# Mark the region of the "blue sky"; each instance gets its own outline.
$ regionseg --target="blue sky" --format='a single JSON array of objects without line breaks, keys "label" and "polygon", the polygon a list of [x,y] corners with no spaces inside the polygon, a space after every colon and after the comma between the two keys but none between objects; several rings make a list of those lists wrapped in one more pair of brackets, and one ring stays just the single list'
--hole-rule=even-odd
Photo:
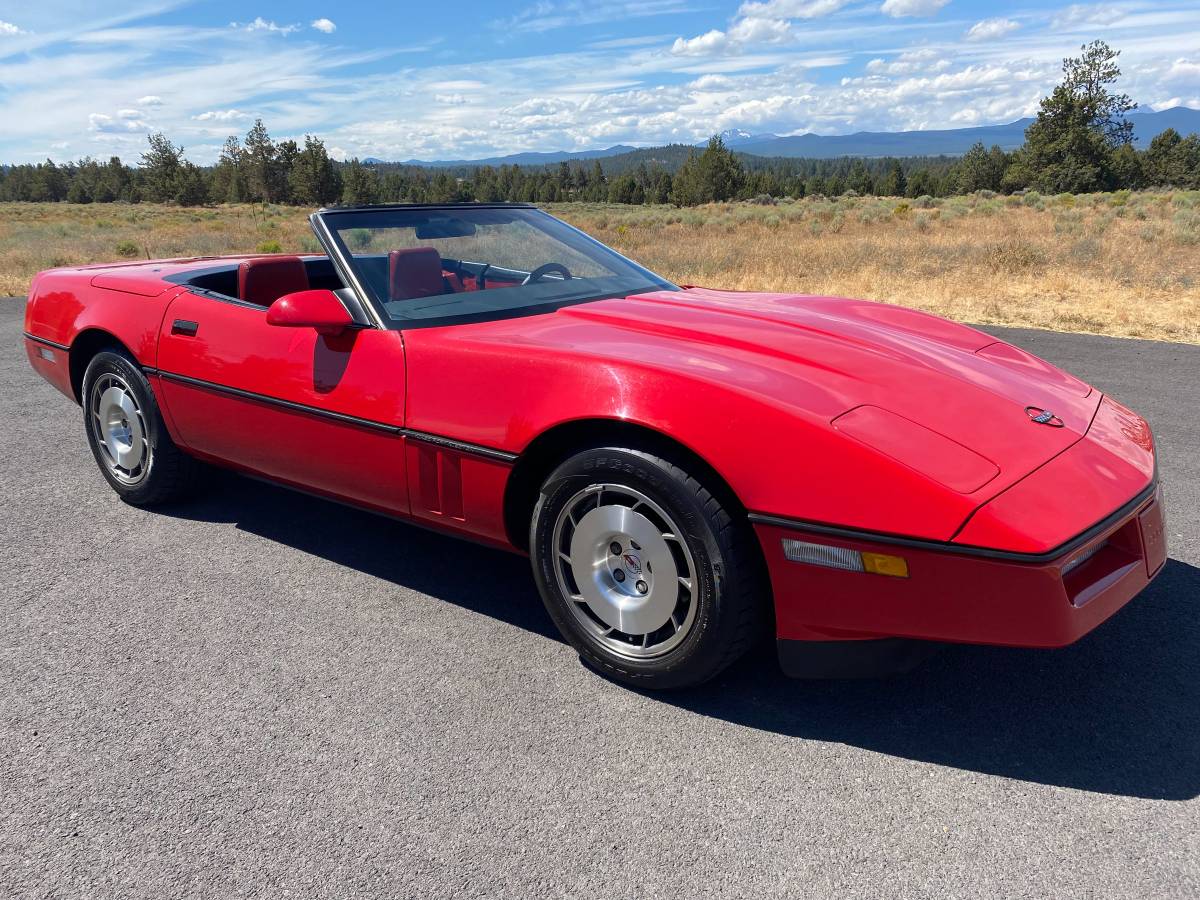
[{"label": "blue sky", "polygon": [[0,160],[12,162],[117,155],[136,161],[149,130],[164,130],[198,163],[212,162],[226,134],[242,134],[261,115],[276,138],[318,134],[337,157],[468,158],[507,152],[695,142],[727,127],[784,134],[937,128],[1005,122],[1036,112],[1037,101],[1057,81],[1061,59],[1097,37],[1122,50],[1123,87],[1143,108],[1200,107],[1200,1],[1002,4],[963,0],[751,0],[724,3],[683,0],[534,0],[527,2],[334,3],[329,0],[210,2],[52,0],[36,3],[0,0]]}]

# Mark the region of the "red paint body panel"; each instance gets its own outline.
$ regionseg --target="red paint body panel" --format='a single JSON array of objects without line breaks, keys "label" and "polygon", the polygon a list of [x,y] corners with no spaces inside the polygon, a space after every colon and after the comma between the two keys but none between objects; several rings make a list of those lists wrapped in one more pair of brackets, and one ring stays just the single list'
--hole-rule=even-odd
[{"label": "red paint body panel", "polygon": [[[896,636],[942,641],[1051,648],[1071,644],[1103,622],[1144,588],[1152,575],[1142,561],[1147,556],[1139,528],[1139,514],[1149,509],[1161,532],[1161,498],[1152,498],[1089,542],[1088,546],[1038,565],[807,533],[801,530],[765,525],[755,526],[769,567],[775,599],[778,638],[794,640],[852,640]],[[782,554],[781,539],[795,538],[863,551],[902,555],[910,566],[908,579],[841,571],[790,562]],[[1063,565],[1093,546],[1107,542],[1103,549],[1064,577]]]},{"label": "red paint body panel", "polygon": [[407,453],[412,516],[419,521],[495,544],[508,545],[503,513],[505,492],[512,468],[510,464],[480,458],[419,441],[409,441]]},{"label": "red paint body panel", "polygon": [[[373,329],[352,330],[336,336],[324,336],[311,329],[268,325],[265,310],[184,292],[168,308],[159,347],[157,367],[163,372],[398,428],[404,424],[404,372],[401,334]],[[397,433],[336,420],[191,384],[184,384],[164,378],[161,391],[182,445],[212,458],[226,459],[252,471],[399,514],[408,513],[403,438]],[[198,324],[196,335],[171,334],[171,323],[178,318]]]},{"label": "red paint body panel", "polygon": [[985,547],[1000,547],[1024,553],[1045,553],[1073,538],[1127,502],[1154,478],[1154,444],[1148,424],[1141,418],[1106,396],[1086,437],[980,509],[955,537],[955,543]]},{"label": "red paint body panel", "polygon": [[890,457],[918,471],[923,471],[940,483],[960,493],[973,493],[999,474],[999,468],[991,461],[969,449],[915,422],[875,406],[860,406],[833,420],[832,424],[837,430],[881,451]]},{"label": "red paint body panel", "polygon": [[[1085,398],[1071,384],[1038,382],[1020,368],[981,358],[973,351],[996,342],[978,331],[914,312],[873,303],[814,298],[690,291],[587,303],[546,315],[407,332],[410,427],[519,452],[548,427],[578,419],[615,419],[637,423],[672,436],[707,459],[750,510],[876,531],[948,541],[976,508],[1083,437],[1099,402],[1097,393]],[[949,491],[939,480],[835,431],[830,422],[863,403],[885,408],[931,430],[995,463],[1001,472],[974,492]],[[1052,408],[1067,424],[1063,429],[1033,428],[1022,409],[1032,403]]]},{"label": "red paint body panel", "polygon": [[[25,332],[69,347],[80,334],[93,328],[112,334],[145,365],[155,366],[158,333],[165,309],[171,298],[184,288],[152,279],[157,289],[149,296],[93,286],[91,282],[95,273],[88,269],[75,270],[54,270],[35,277],[26,309]],[[66,393],[76,399],[68,386]]]},{"label": "red paint body panel", "polygon": [[[1128,504],[1154,480],[1154,443],[1145,421],[1067,373],[974,329],[896,306],[836,298],[691,290],[594,301],[536,315],[401,331],[357,327],[335,336],[267,324],[265,309],[195,293],[163,279],[213,265],[212,259],[170,261],[45,272],[36,279],[27,309],[26,331],[68,347],[87,329],[104,329],[149,368],[174,439],[202,458],[494,544],[508,545],[503,507],[514,457],[554,427],[584,420],[631,422],[670,437],[706,460],[752,513],[869,533],[845,538],[779,524],[755,526],[770,570],[780,638],[798,640],[859,639],[886,636],[1037,646],[1066,644],[1093,628],[1145,586],[1164,560],[1161,502],[1148,500],[1093,538],[1096,555],[1066,576],[1062,568],[1082,550],[1032,561],[983,558],[955,551],[967,545],[1021,554],[1050,552]],[[906,580],[789,563],[779,548],[784,537],[905,556],[911,573]],[[71,394],[66,353],[44,360],[27,339],[31,363],[51,384]],[[1024,412],[1027,406],[1052,410],[1064,427],[1039,426]],[[897,550],[889,536],[926,542]],[[197,326],[193,335],[177,331],[176,320]]]},{"label": "red paint body panel", "polygon": [[74,392],[71,384],[68,351],[36,342],[29,338],[25,338],[24,342],[28,360],[35,371],[44,379],[63,394],[74,399]]}]

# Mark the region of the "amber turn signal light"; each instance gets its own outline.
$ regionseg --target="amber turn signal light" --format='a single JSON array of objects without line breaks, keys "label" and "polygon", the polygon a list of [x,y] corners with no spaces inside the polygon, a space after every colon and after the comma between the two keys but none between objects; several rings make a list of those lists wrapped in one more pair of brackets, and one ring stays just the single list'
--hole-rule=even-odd
[{"label": "amber turn signal light", "polygon": [[862,555],[864,571],[875,574],[893,577],[907,578],[909,574],[906,560],[900,557],[884,554],[865,552]]}]

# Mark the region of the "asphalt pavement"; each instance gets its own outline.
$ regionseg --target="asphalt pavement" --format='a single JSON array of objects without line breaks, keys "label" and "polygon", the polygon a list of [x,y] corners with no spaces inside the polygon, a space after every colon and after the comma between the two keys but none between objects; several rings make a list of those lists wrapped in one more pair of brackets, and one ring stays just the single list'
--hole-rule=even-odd
[{"label": "asphalt pavement", "polygon": [[219,475],[202,500],[160,512],[124,506],[104,483],[86,447],[79,410],[33,374],[21,348],[21,302],[0,300],[0,549],[7,574],[0,589],[0,897],[931,897],[1197,897],[1200,878],[1200,347],[1010,329],[987,329],[1079,374],[1147,416],[1157,432],[1168,507],[1171,560],[1153,587],[1093,634],[1061,652],[950,647],[908,677],[876,682],[797,683],[779,676],[770,653],[746,661],[702,689],[671,695],[639,694],[592,675],[552,631],[524,560],[231,475]]}]

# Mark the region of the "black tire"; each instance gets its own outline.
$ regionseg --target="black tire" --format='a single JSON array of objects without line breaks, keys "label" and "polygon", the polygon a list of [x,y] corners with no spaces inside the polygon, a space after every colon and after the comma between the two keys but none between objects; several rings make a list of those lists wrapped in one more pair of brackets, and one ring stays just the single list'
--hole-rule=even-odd
[{"label": "black tire", "polygon": [[[769,618],[770,600],[754,535],[742,517],[733,518],[711,490],[674,462],[637,449],[608,447],[583,451],[565,461],[545,480],[531,520],[530,547],[535,579],[546,607],[555,624],[587,664],[612,679],[643,689],[689,688],[709,680],[746,653],[761,636]],[[595,510],[623,505],[661,522],[658,513],[665,515],[664,537],[677,530],[680,541],[669,544],[678,564],[661,566],[674,574],[689,566],[694,573],[690,589],[680,588],[677,610],[688,630],[677,638],[675,614],[661,630],[641,637],[642,642],[662,641],[664,652],[645,658],[629,658],[628,652],[653,652],[638,647],[638,634],[626,634],[593,612],[597,607],[580,599],[585,591],[573,577],[580,570],[609,590],[615,588],[601,568],[622,569],[628,556],[615,550],[621,541],[612,543],[613,562],[599,559],[604,551],[595,549],[590,565],[571,566],[577,540],[586,545],[585,530],[602,545],[609,535],[602,527],[576,523],[576,513],[592,505],[587,493],[596,490]],[[633,543],[635,571],[651,571],[649,553]],[[622,575],[620,587],[625,587],[634,575]],[[616,497],[605,493],[607,485],[615,487]],[[621,649],[626,641],[633,650]],[[645,587],[639,577],[637,589]]]},{"label": "black tire", "polygon": [[[81,394],[85,430],[92,453],[105,479],[122,500],[136,506],[151,506],[179,500],[193,492],[199,480],[202,464],[178,448],[169,435],[151,387],[138,365],[122,351],[114,348],[99,352],[90,361],[84,375]],[[124,434],[133,435],[128,445],[141,447],[140,453],[127,454],[127,463],[137,455],[138,465],[122,466],[103,442],[105,412],[116,408],[110,403],[97,411],[106,394],[120,398],[126,405],[120,408],[130,412]]]}]

